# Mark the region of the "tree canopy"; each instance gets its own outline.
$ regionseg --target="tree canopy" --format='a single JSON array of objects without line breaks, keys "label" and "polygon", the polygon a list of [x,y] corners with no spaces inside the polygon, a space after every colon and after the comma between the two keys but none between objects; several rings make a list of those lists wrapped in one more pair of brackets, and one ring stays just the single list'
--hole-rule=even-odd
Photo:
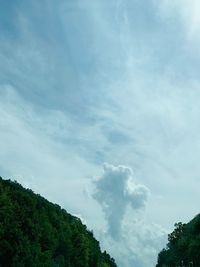
[{"label": "tree canopy", "polygon": [[52,203],[29,189],[26,189],[16,182],[5,180],[0,177],[0,267],[116,267],[114,259],[110,257],[106,251],[101,252],[99,243],[94,237],[92,232],[88,230],[86,226],[82,223],[80,219],[68,213],[58,205]]},{"label": "tree canopy", "polygon": [[192,220],[188,224],[184,224],[180,222],[175,224],[175,228],[173,232],[168,235],[168,243],[165,249],[160,252],[158,256],[158,261],[156,267],[169,267],[167,266],[174,267],[178,266],[195,267],[200,267],[200,213]]}]

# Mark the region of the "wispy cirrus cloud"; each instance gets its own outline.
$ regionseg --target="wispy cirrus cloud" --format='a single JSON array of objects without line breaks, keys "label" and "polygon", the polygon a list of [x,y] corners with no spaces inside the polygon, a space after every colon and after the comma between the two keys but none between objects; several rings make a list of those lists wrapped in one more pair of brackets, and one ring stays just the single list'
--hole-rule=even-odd
[{"label": "wispy cirrus cloud", "polygon": [[174,1],[164,0],[159,3],[160,9],[161,7],[162,14],[169,18],[175,16],[176,16],[178,21],[182,23],[186,31],[187,37],[191,40],[195,41],[195,38],[199,40],[200,26],[199,12],[200,10],[200,4],[198,0],[191,1],[187,0],[176,0]]}]

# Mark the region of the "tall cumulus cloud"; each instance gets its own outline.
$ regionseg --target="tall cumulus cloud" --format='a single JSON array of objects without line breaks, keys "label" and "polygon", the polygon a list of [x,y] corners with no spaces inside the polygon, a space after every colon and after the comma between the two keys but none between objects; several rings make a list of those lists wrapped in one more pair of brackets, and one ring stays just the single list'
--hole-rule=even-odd
[{"label": "tall cumulus cloud", "polygon": [[106,163],[102,166],[104,167],[103,174],[94,181],[96,190],[92,196],[98,201],[102,208],[108,225],[108,232],[113,238],[117,238],[120,234],[123,220],[127,207],[130,206],[133,210],[137,210],[141,209],[145,206],[149,193],[149,189],[145,186],[134,182],[132,169],[128,167],[120,165],[118,166],[114,166],[110,164]]}]

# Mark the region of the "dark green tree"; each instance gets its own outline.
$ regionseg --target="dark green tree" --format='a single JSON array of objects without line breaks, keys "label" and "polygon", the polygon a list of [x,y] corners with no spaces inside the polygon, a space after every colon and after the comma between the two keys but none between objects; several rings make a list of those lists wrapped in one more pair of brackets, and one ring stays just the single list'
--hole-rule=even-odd
[{"label": "dark green tree", "polygon": [[115,261],[105,252],[101,253],[99,242],[93,237],[93,233],[87,230],[87,227],[83,224],[79,218],[71,215],[59,206],[51,203],[39,195],[35,194],[29,189],[24,189],[19,183],[8,180],[3,180],[0,176],[0,267],[116,267]]},{"label": "dark green tree", "polygon": [[175,228],[173,232],[168,236],[168,243],[165,250],[164,248],[158,255],[157,267],[168,267],[185,266],[200,267],[200,215],[198,215],[187,224],[183,224],[180,222],[175,224]]}]

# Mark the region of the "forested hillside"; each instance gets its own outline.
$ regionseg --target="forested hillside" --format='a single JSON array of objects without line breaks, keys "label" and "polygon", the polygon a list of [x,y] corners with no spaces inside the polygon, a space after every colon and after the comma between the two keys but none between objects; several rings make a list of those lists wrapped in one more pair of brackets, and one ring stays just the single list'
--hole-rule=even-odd
[{"label": "forested hillside", "polygon": [[92,232],[88,231],[85,225],[82,224],[80,219],[71,215],[59,206],[51,203],[39,195],[35,194],[31,190],[23,188],[19,183],[8,180],[3,180],[0,176],[0,266],[3,267],[79,267],[116,267],[114,260],[105,252],[101,252],[99,243],[93,236]]},{"label": "forested hillside", "polygon": [[178,266],[191,267],[200,267],[200,214],[187,224],[177,223],[174,230],[168,237],[168,243],[166,248],[159,253],[157,267],[169,267],[167,266],[174,267]]}]

